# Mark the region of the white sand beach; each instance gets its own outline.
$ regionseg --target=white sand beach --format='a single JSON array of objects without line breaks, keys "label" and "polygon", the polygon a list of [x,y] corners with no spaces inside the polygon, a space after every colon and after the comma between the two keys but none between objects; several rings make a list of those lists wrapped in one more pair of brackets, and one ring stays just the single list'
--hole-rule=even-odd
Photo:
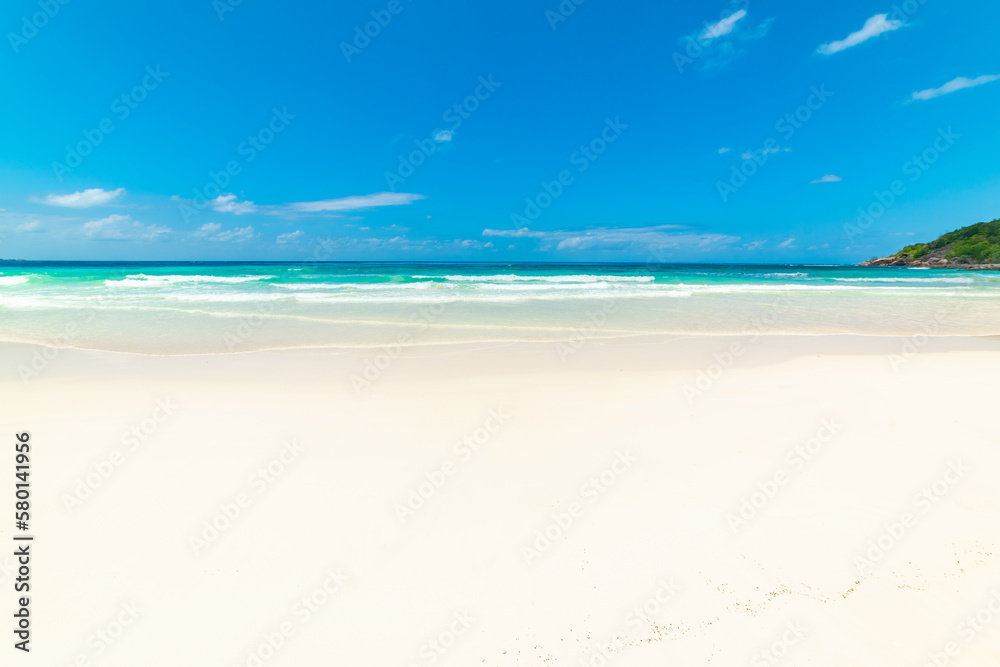
[{"label": "white sand beach", "polygon": [[[569,352],[551,344],[411,346],[387,364],[363,350],[310,350],[171,357],[60,349],[26,382],[11,371],[0,384],[6,438],[27,430],[34,446],[33,658],[38,664],[118,667],[357,664],[374,665],[984,665],[1000,663],[1000,463],[995,410],[1000,341],[968,337],[905,340],[885,336],[595,340]],[[44,348],[4,343],[0,363],[16,370]],[[0,556],[4,590],[11,587],[14,559]],[[367,361],[385,366],[361,383]]]},{"label": "white sand beach", "polygon": [[1000,131],[999,1],[727,2],[244,2],[142,3],[29,0],[8,5],[0,179],[0,609],[1,667],[1000,667]]}]

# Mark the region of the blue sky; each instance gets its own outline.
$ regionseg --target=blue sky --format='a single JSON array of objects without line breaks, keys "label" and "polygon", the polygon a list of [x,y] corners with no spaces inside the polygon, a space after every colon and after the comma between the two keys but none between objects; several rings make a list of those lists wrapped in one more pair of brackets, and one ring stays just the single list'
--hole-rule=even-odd
[{"label": "blue sky", "polygon": [[1000,5],[989,0],[809,3],[774,0],[675,3],[584,0],[490,3],[417,0],[264,3],[259,0],[179,0],[169,5],[71,0],[10,0],[2,18],[0,173],[0,258],[48,259],[613,261],[856,262],[973,222],[1000,218],[1000,56],[995,37]]}]

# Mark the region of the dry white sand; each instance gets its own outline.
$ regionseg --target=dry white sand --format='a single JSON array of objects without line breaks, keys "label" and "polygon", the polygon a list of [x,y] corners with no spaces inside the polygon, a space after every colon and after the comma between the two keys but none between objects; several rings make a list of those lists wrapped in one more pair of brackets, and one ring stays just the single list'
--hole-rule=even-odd
[{"label": "dry white sand", "polygon": [[[56,666],[313,665],[848,665],[999,664],[1000,660],[1000,435],[997,406],[1000,342],[973,338],[918,340],[905,356],[901,339],[854,337],[589,342],[563,361],[553,344],[408,348],[359,393],[350,380],[375,359],[373,351],[294,351],[189,357],[150,357],[62,349],[25,383],[17,372],[40,348],[0,345],[0,366],[11,370],[0,385],[0,421],[9,443],[3,497],[12,497],[13,433],[30,430],[33,446],[32,663]],[[11,520],[0,523],[2,609],[13,610]],[[735,343],[744,346],[727,371],[716,373],[714,356]],[[718,377],[692,394],[701,371]]]}]

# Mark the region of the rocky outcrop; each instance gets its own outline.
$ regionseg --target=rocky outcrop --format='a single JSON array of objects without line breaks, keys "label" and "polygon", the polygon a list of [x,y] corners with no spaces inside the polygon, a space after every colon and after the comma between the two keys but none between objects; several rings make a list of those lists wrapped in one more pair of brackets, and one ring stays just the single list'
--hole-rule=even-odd
[{"label": "rocky outcrop", "polygon": [[891,267],[917,267],[974,270],[1000,270],[1000,264],[978,264],[967,259],[950,259],[946,257],[950,249],[950,245],[931,252],[918,259],[913,259],[905,253],[887,257],[872,259],[861,263],[860,266]]},{"label": "rocky outcrop", "polygon": [[908,259],[900,258],[890,256],[892,257],[875,258],[860,263],[861,266],[909,266],[910,264]]},{"label": "rocky outcrop", "polygon": [[910,244],[890,257],[874,258],[860,264],[863,266],[880,266],[938,268],[1000,271],[1000,218],[989,222],[979,222],[944,234],[931,242]]}]

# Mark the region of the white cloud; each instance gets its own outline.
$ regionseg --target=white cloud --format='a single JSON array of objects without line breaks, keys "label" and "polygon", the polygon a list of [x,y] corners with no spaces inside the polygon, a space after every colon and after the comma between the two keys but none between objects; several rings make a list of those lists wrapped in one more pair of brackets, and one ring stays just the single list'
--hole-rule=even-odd
[{"label": "white cloud", "polygon": [[483,236],[520,237],[537,238],[542,244],[550,247],[554,243],[556,250],[613,249],[632,250],[640,250],[651,247],[689,250],[693,249],[708,250],[739,241],[738,237],[715,234],[700,234],[674,231],[682,228],[676,225],[660,225],[651,227],[629,228],[607,228],[603,227],[578,230],[537,231],[524,229],[514,230],[484,230]]},{"label": "white cloud", "polygon": [[448,142],[452,141],[454,134],[452,130],[438,130],[434,136],[434,140],[440,142]]},{"label": "white cloud", "polygon": [[503,237],[511,237],[516,238],[529,237],[540,238],[545,236],[546,232],[539,231],[535,231],[526,227],[517,229],[505,230],[483,229],[482,236]]},{"label": "white cloud", "polygon": [[331,252],[376,252],[381,253],[387,251],[417,253],[432,253],[439,258],[443,253],[458,252],[464,252],[470,249],[479,250],[488,247],[478,240],[462,239],[447,240],[425,239],[410,239],[401,235],[388,238],[378,238],[374,237],[362,238],[343,237],[339,238],[316,239],[319,246],[324,249]]},{"label": "white cloud", "polygon": [[217,223],[206,223],[199,228],[194,234],[196,236],[206,236],[212,233],[216,232],[221,229],[221,224]]},{"label": "white cloud", "polygon": [[21,232],[32,232],[40,230],[43,224],[38,220],[31,220],[22,223],[15,228],[16,231]]},{"label": "white cloud", "polygon": [[191,234],[191,238],[207,240],[213,242],[228,242],[232,241],[239,242],[250,240],[258,237],[259,235],[252,226],[223,230],[222,225],[218,223],[205,223],[197,230]]},{"label": "white cloud", "polygon": [[276,241],[279,244],[283,244],[292,243],[299,239],[305,233],[300,230],[295,231],[277,236]]},{"label": "white cloud", "polygon": [[128,215],[113,214],[102,219],[86,222],[82,229],[85,236],[92,239],[154,241],[158,240],[163,236],[169,234],[172,230],[167,227],[156,225],[146,225],[133,219]]},{"label": "white cloud", "polygon": [[[368,209],[411,204],[426,197],[419,194],[384,192],[369,195],[348,197],[315,201],[300,202],[278,205],[258,205],[251,201],[240,201],[236,195],[231,193],[224,193],[207,202],[213,211],[235,215],[262,214],[284,216],[295,216],[312,213],[358,211]],[[175,196],[174,200],[182,200]]]},{"label": "white cloud", "polygon": [[[661,252],[674,250],[700,252],[709,252],[739,241],[737,237],[714,234],[704,234],[685,232],[682,227],[675,225],[659,225],[645,228],[596,228],[573,230],[536,231],[530,230],[484,230],[483,237],[531,238],[541,251],[580,251],[584,250],[621,251],[643,256],[653,248]],[[315,239],[319,246],[331,252],[368,252],[403,251],[411,253],[433,253],[436,258],[451,252],[461,253],[470,250],[494,251],[497,247],[493,240],[479,239],[411,239],[401,234],[386,238],[363,237],[359,238],[350,237]],[[507,249],[515,249],[515,245],[508,245]]]},{"label": "white cloud", "polygon": [[126,189],[122,188],[109,191],[98,188],[92,188],[78,192],[62,195],[50,194],[41,200],[32,198],[36,203],[42,203],[47,205],[81,209],[108,204],[124,195]]},{"label": "white cloud", "polygon": [[829,174],[809,182],[813,184],[826,183],[840,182],[844,179],[836,175],[832,174]]},{"label": "white cloud", "polygon": [[792,247],[792,245],[796,239],[795,237],[791,237],[776,246],[782,249]]},{"label": "white cloud", "polygon": [[[783,152],[791,152],[791,148],[771,148],[761,149],[759,152],[758,158],[764,157],[770,154],[775,154]],[[745,160],[750,160],[755,158],[754,154],[750,152],[745,152],[740,156]]]},{"label": "white cloud", "polygon": [[728,34],[732,32],[738,21],[745,17],[747,13],[746,9],[742,9],[713,24],[708,25],[700,36],[703,41],[709,41]]},{"label": "white cloud", "polygon": [[252,226],[240,228],[235,228],[218,233],[215,237],[209,240],[223,242],[227,242],[231,241],[240,242],[250,240],[259,236]]},{"label": "white cloud", "polygon": [[938,88],[914,92],[909,102],[920,100],[928,100],[954,92],[961,90],[978,86],[1000,80],[1000,75],[983,75],[974,79],[970,79],[965,77],[958,77]]},{"label": "white cloud", "polygon": [[718,149],[718,154],[724,154],[730,152],[730,148],[727,147],[723,147]]},{"label": "white cloud", "polygon": [[225,193],[210,201],[213,211],[231,213],[238,215],[253,213],[257,211],[257,208],[253,202],[248,201],[240,202],[235,194]]},{"label": "white cloud", "polygon": [[425,199],[423,195],[404,193],[393,193],[384,192],[361,196],[353,196],[336,199],[331,199],[319,201],[293,203],[288,205],[291,210],[302,212],[344,211],[360,210],[388,206],[408,205],[418,200]]},{"label": "white cloud", "polygon": [[860,30],[850,34],[845,39],[821,45],[818,49],[819,54],[831,55],[857,45],[879,35],[904,27],[904,22],[888,18],[888,14],[878,14],[868,19]]},{"label": "white cloud", "polygon": [[772,24],[773,24],[775,20],[774,16],[764,21],[755,28],[744,32],[741,36],[742,39],[747,40],[758,40],[764,38],[768,33]]},{"label": "white cloud", "polygon": [[[755,27],[748,27],[745,18],[749,15],[745,7],[734,11],[728,9],[713,23],[705,22],[704,27],[680,38],[684,49],[674,53],[675,63],[682,72],[684,66],[698,60],[702,70],[719,71],[746,52],[745,43],[762,39],[767,35],[774,19],[765,20]],[[733,10],[736,5],[746,3],[733,1]]]}]

